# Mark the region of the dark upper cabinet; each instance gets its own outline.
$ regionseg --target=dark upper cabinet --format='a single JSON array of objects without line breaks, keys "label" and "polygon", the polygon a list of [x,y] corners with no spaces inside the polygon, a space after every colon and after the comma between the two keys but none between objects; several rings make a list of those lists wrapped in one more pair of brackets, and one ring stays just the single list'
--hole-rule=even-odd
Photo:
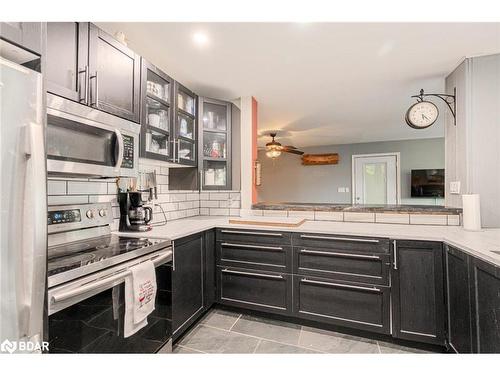
[{"label": "dark upper cabinet", "polygon": [[90,105],[106,112],[134,121],[139,122],[140,112],[140,56],[102,30],[91,24],[89,42],[89,95]]},{"label": "dark upper cabinet", "polygon": [[43,27],[41,22],[0,22],[0,38],[8,41],[32,52],[38,55],[42,55]]},{"label": "dark upper cabinet", "polygon": [[67,22],[49,22],[47,25],[47,40],[46,65],[47,91],[59,96],[88,105],[88,72],[88,53],[89,23]]},{"label": "dark upper cabinet", "polygon": [[448,311],[448,340],[453,349],[459,353],[472,353],[471,308],[471,301],[469,287],[469,271],[470,257],[464,253],[454,248],[447,246],[446,251]]},{"label": "dark upper cabinet", "polygon": [[203,312],[204,304],[204,278],[205,266],[204,243],[203,232],[174,241],[173,272],[173,291],[172,306],[173,328],[173,337],[175,341]]},{"label": "dark upper cabinet", "polygon": [[142,57],[141,90],[141,156],[146,158],[164,161],[173,161],[173,98],[173,79]]},{"label": "dark upper cabinet", "polygon": [[174,162],[180,164],[188,166],[197,166],[198,138],[197,124],[198,116],[197,110],[198,106],[198,98],[196,94],[178,82],[175,82],[174,89],[175,108],[173,121],[174,143]]},{"label": "dark upper cabinet", "polygon": [[473,351],[479,353],[500,353],[500,267],[495,266],[475,258],[471,258],[471,263],[470,270],[472,305],[471,303],[472,311]]},{"label": "dark upper cabinet", "polygon": [[399,241],[395,241],[393,257],[392,285],[393,336],[403,339],[443,345],[445,341],[445,315],[444,270],[442,244],[436,242],[414,241]]}]

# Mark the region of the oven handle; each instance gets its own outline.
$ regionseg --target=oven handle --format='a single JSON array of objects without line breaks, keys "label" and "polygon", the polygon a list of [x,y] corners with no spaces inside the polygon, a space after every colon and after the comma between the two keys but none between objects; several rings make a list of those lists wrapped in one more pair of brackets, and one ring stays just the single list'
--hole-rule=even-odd
[{"label": "oven handle", "polygon": [[[104,278],[94,282],[89,283],[79,287],[53,295],[51,298],[51,303],[57,303],[68,299],[88,292],[110,284],[121,279],[125,280],[124,279],[131,274],[131,270],[127,269],[114,275]],[[173,252],[169,251],[166,254],[160,255],[153,259],[148,260],[152,260],[155,266],[159,266],[163,261],[171,256]]]},{"label": "oven handle", "polygon": [[115,172],[119,172],[120,169],[123,161],[124,153],[124,143],[122,134],[120,130],[119,129],[115,129],[114,131],[117,138],[118,155],[115,167]]}]

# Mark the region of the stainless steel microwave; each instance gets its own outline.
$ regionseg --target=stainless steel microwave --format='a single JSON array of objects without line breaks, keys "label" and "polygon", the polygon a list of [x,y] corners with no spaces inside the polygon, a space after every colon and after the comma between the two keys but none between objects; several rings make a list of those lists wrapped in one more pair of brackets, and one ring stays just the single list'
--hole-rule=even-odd
[{"label": "stainless steel microwave", "polygon": [[53,175],[104,177],[137,177],[140,125],[132,122],[51,94],[47,94],[47,131],[46,135],[47,165],[47,172]]}]

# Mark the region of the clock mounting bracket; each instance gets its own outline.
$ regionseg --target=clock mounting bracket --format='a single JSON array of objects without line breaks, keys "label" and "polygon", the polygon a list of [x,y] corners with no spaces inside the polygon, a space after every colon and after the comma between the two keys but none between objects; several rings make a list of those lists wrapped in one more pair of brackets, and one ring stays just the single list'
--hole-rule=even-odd
[{"label": "clock mounting bracket", "polygon": [[454,124],[456,127],[456,88],[454,88],[454,93],[453,95],[443,94],[425,94],[423,89],[421,89],[419,94],[411,96],[412,98],[416,98],[418,102],[419,102],[423,101],[425,97],[433,96],[442,99],[446,104],[450,110],[453,116],[454,120]]}]

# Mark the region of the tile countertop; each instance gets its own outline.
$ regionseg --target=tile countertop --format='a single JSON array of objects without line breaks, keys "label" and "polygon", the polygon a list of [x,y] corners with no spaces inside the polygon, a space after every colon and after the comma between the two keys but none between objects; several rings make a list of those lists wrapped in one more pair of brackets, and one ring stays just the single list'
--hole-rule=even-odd
[{"label": "tile countertop", "polygon": [[292,228],[234,224],[229,224],[229,217],[203,216],[197,216],[191,218],[181,219],[169,222],[166,226],[159,226],[148,232],[115,232],[119,234],[137,237],[162,238],[168,238],[173,240],[217,227],[247,229],[334,234],[359,236],[382,237],[403,240],[424,240],[444,242],[488,262],[500,267],[500,253],[496,254],[491,251],[500,251],[500,229],[485,229],[479,232],[464,231],[462,227],[419,225],[402,225],[392,224],[307,221],[299,227]]}]

